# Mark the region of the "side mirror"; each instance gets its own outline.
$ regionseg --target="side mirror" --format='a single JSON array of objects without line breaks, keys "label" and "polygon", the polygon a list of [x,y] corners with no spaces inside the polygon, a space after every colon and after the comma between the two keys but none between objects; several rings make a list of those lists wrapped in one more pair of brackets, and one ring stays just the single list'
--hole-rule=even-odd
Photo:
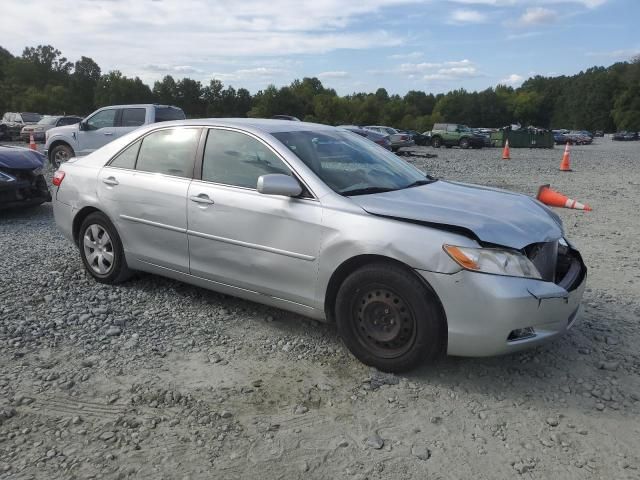
[{"label": "side mirror", "polygon": [[302,188],[296,179],[290,176],[282,174],[267,174],[259,177],[257,183],[257,191],[262,194],[287,196],[292,197],[296,197],[302,193]]},{"label": "side mirror", "polygon": [[88,130],[88,126],[86,122],[85,121],[81,121],[80,123],[79,121],[79,130],[82,131],[86,131]]}]

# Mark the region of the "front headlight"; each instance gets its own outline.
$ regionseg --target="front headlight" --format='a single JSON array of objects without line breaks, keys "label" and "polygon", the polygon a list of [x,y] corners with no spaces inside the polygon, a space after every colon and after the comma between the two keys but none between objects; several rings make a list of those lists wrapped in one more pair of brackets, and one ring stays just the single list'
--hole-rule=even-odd
[{"label": "front headlight", "polygon": [[35,127],[34,126],[33,131],[39,132],[42,132],[44,129],[44,127]]},{"label": "front headlight", "polygon": [[475,248],[454,246],[445,244],[443,247],[444,251],[459,265],[465,269],[478,272],[500,275],[541,279],[541,275],[533,263],[524,255],[516,251],[488,248]]}]

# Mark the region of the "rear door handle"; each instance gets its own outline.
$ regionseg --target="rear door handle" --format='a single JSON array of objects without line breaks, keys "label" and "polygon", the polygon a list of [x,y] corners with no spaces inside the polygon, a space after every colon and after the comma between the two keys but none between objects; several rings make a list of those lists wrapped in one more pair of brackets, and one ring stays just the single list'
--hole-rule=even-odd
[{"label": "rear door handle", "polygon": [[107,136],[112,136],[113,134],[113,132],[104,132],[104,135]]},{"label": "rear door handle", "polygon": [[101,181],[106,184],[112,186],[118,185],[120,183],[112,176],[105,178]]},{"label": "rear door handle", "polygon": [[205,204],[214,204],[214,201],[209,198],[207,194],[202,193],[198,195],[194,195],[190,196],[190,200],[196,203]]}]

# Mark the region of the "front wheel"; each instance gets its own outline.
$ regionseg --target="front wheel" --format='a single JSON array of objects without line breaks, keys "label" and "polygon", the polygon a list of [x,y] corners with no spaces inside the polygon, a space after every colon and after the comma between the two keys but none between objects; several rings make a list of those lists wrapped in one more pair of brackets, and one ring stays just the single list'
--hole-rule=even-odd
[{"label": "front wheel", "polygon": [[459,142],[459,144],[460,148],[464,149],[468,149],[470,145],[469,139],[467,138],[462,138]]},{"label": "front wheel", "polygon": [[70,146],[66,145],[57,145],[51,152],[50,157],[50,161],[53,167],[58,169],[62,163],[68,160],[74,156],[74,151]]},{"label": "front wheel", "polygon": [[409,370],[441,353],[445,331],[445,321],[436,295],[421,282],[413,273],[393,264],[380,263],[362,267],[347,277],[340,288],[336,300],[335,310],[338,332],[349,349],[359,360],[382,371],[393,372],[400,372]]},{"label": "front wheel", "polygon": [[123,282],[131,276],[131,272],[127,266],[121,241],[115,228],[107,216],[100,212],[96,212],[87,216],[82,223],[79,233],[78,244],[82,260],[87,271],[98,282],[109,284],[115,284]]},{"label": "front wheel", "polygon": [[432,146],[435,148],[440,148],[442,144],[442,139],[439,137],[434,137],[432,140]]}]

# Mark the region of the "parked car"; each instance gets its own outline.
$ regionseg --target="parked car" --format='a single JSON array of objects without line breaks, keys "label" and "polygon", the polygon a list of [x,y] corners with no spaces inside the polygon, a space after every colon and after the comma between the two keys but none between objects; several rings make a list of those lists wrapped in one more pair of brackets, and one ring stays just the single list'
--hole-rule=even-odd
[{"label": "parked car", "polygon": [[437,180],[360,136],[326,125],[258,119],[201,119],[143,126],[86,157],[65,162],[53,176],[55,221],[65,236],[76,245],[86,270],[98,283],[120,283],[138,269],[335,323],[350,352],[365,363],[385,371],[404,371],[443,352],[463,356],[497,355],[533,347],[564,333],[575,323],[586,282],[586,268],[577,249],[566,239],[560,217],[534,198],[493,188]]},{"label": "parked car", "polygon": [[356,126],[352,125],[343,125],[336,128],[345,129],[357,134],[370,140],[388,150],[391,150],[391,143],[388,136],[383,135],[379,133]]},{"label": "parked car", "polygon": [[490,147],[492,146],[492,142],[490,132],[487,132],[485,129],[473,128],[472,131],[475,135],[482,138],[483,140],[483,146],[486,147]]},{"label": "parked car", "polygon": [[142,125],[186,118],[182,109],[172,106],[152,104],[139,104],[135,105],[121,105],[104,107],[97,110],[77,124],[53,128],[45,132],[45,148],[44,152],[53,166],[57,168],[63,162],[75,156],[83,156],[89,154],[117,138],[138,128]]},{"label": "parked car", "polygon": [[0,138],[11,141],[20,137],[20,132],[25,125],[29,125],[36,124],[42,118],[40,114],[28,112],[8,112],[4,114],[0,124]]},{"label": "parked car", "polygon": [[593,141],[593,137],[582,131],[572,131],[568,134],[571,139],[571,143],[578,145],[590,145]]},{"label": "parked car", "polygon": [[615,133],[612,137],[612,140],[621,141],[629,141],[638,140],[638,132],[634,132],[623,131]]},{"label": "parked car", "polygon": [[413,146],[415,143],[408,134],[401,133],[397,130],[391,127],[381,126],[366,126],[363,128],[379,133],[388,137],[391,144],[391,148],[393,152],[397,152],[401,148]]},{"label": "parked car", "polygon": [[429,134],[423,134],[418,132],[414,130],[399,130],[400,133],[404,133],[409,135],[416,145],[423,146],[428,146],[430,143],[430,131]]},{"label": "parked car", "polygon": [[466,125],[457,124],[435,123],[431,133],[431,143],[434,148],[439,148],[443,145],[449,148],[453,146],[458,146],[463,149],[472,148],[482,148],[485,143],[484,137],[476,134]]},{"label": "parked car", "polygon": [[594,132],[594,136],[597,137],[604,137],[604,131],[602,130],[597,130]]},{"label": "parked car", "polygon": [[35,141],[45,141],[45,132],[56,127],[76,124],[82,121],[82,117],[74,116],[55,116],[45,115],[36,124],[24,126],[20,133],[21,139],[28,143],[30,140],[30,135],[33,134]]},{"label": "parked car", "polygon": [[0,210],[9,208],[33,206],[51,201],[51,196],[45,179],[43,175],[43,169],[45,162],[45,157],[41,153],[22,147],[0,145]]}]

